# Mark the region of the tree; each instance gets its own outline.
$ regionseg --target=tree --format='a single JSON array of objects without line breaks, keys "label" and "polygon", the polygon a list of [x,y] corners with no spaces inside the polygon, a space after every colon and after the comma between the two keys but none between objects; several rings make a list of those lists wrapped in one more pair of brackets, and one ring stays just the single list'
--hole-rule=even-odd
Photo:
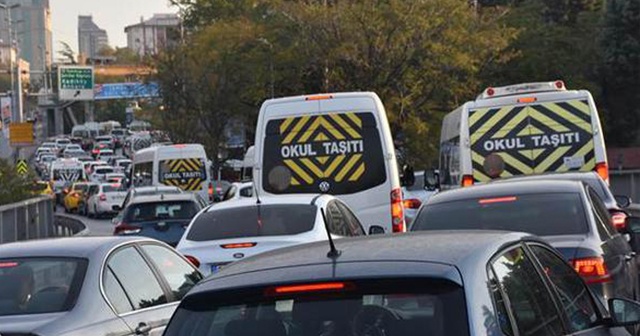
[{"label": "tree", "polygon": [[11,164],[6,160],[0,159],[0,184],[3,188],[0,188],[0,205],[4,205],[19,202],[33,197],[33,194],[31,193],[33,180],[33,174],[25,175],[17,174],[15,166]]},{"label": "tree", "polygon": [[62,58],[67,60],[67,63],[72,64],[77,64],[76,58],[76,54],[75,53],[68,43],[61,41],[60,43],[63,49],[58,52],[59,54]]},{"label": "tree", "polygon": [[604,53],[603,82],[603,94],[606,107],[606,135],[609,143],[620,146],[627,146],[638,143],[638,139],[640,123],[640,78],[640,0],[609,0],[607,4],[605,22],[605,28],[602,35],[602,41]]}]

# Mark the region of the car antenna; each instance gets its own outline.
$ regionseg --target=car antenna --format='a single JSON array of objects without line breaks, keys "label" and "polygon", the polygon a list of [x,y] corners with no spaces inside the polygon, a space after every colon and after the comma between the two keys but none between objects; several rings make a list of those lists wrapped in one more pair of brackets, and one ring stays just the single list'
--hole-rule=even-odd
[{"label": "car antenna", "polygon": [[328,224],[325,213],[323,208],[320,208],[321,213],[325,229],[327,233],[328,239],[330,246],[330,250],[327,254],[327,257],[335,261],[342,253],[342,251],[336,249],[332,236],[331,236]]},{"label": "car antenna", "polygon": [[259,234],[261,234],[262,226],[263,225],[262,221],[261,210],[261,206],[262,202],[261,202],[258,190],[255,184],[256,183],[253,183],[253,187],[256,197],[257,215],[257,219]]}]

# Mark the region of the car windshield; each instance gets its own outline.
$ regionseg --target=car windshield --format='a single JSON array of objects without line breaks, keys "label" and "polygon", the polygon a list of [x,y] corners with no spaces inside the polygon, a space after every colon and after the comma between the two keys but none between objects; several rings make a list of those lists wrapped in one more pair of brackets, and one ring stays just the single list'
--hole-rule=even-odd
[{"label": "car windshield", "polygon": [[46,190],[49,186],[48,183],[44,182],[37,182],[39,183],[34,183],[32,186],[32,191],[39,192]]},{"label": "car windshield", "polygon": [[140,203],[132,204],[127,207],[124,219],[125,223],[130,223],[163,220],[190,220],[199,210],[195,202],[191,201],[159,201],[161,202]]},{"label": "car windshield", "polygon": [[209,211],[201,214],[192,224],[186,239],[193,241],[202,241],[261,236],[270,236],[293,235],[302,233],[312,230],[316,221],[317,206],[308,204],[285,204],[280,205],[253,205],[234,208]]},{"label": "car windshield", "polygon": [[69,141],[71,140],[63,139],[62,140],[58,140],[55,142],[59,145],[64,145],[72,143]]},{"label": "car windshield", "polygon": [[412,231],[435,230],[461,230],[468,229],[517,231],[530,233],[541,236],[580,234],[586,233],[588,228],[582,201],[578,193],[550,193],[548,194],[534,194],[511,196],[489,197],[481,199],[470,199],[426,205],[417,216],[412,227]]},{"label": "car windshield", "polygon": [[0,316],[15,315],[24,315],[46,313],[69,311],[74,305],[81,288],[87,263],[85,259],[69,258],[26,258],[6,259],[2,258],[0,262]]},{"label": "car windshield", "polygon": [[81,168],[60,168],[58,169],[54,169],[53,172],[53,180],[75,181],[83,177],[83,169]]},{"label": "car windshield", "polygon": [[120,136],[125,134],[125,131],[121,129],[116,129],[118,130],[113,130],[112,129],[111,134],[114,135]]},{"label": "car windshield", "polygon": [[98,174],[103,174],[112,173],[114,170],[111,168],[97,168],[96,170],[95,168],[95,173]]},{"label": "car windshield", "polygon": [[[325,335],[348,336],[354,335],[443,336],[458,336],[469,335],[463,289],[453,283],[427,278],[418,280],[378,280],[327,284],[335,286],[341,285],[349,289],[327,294],[296,291],[301,287],[287,286],[271,287],[246,290],[240,295],[233,293],[224,293],[217,297],[212,294],[199,294],[184,301],[173,317],[165,333],[166,336],[258,335],[265,336]],[[272,293],[291,289],[295,294],[280,295]]]}]

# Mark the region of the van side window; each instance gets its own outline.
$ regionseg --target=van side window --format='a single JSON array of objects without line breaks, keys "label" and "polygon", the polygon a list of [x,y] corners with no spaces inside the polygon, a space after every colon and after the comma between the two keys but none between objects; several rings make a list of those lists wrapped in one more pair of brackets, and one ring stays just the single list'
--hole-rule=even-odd
[{"label": "van side window", "polygon": [[134,182],[134,186],[137,187],[149,186],[153,185],[152,173],[153,171],[153,162],[142,162],[140,163],[135,163],[134,167],[133,176],[132,178]]},{"label": "van side window", "polygon": [[367,235],[359,220],[344,203],[340,202],[336,202],[342,213],[345,219],[347,225],[351,233],[350,236],[360,236]]}]

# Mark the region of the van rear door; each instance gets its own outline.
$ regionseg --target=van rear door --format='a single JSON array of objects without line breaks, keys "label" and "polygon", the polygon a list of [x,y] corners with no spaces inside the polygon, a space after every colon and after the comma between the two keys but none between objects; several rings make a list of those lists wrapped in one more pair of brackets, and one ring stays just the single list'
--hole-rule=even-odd
[{"label": "van rear door", "polygon": [[493,178],[552,172],[581,171],[592,171],[595,167],[593,132],[591,118],[591,112],[587,99],[556,100],[522,105],[512,105],[477,109],[469,111],[469,127],[474,175],[474,179],[480,182],[486,182]]}]

